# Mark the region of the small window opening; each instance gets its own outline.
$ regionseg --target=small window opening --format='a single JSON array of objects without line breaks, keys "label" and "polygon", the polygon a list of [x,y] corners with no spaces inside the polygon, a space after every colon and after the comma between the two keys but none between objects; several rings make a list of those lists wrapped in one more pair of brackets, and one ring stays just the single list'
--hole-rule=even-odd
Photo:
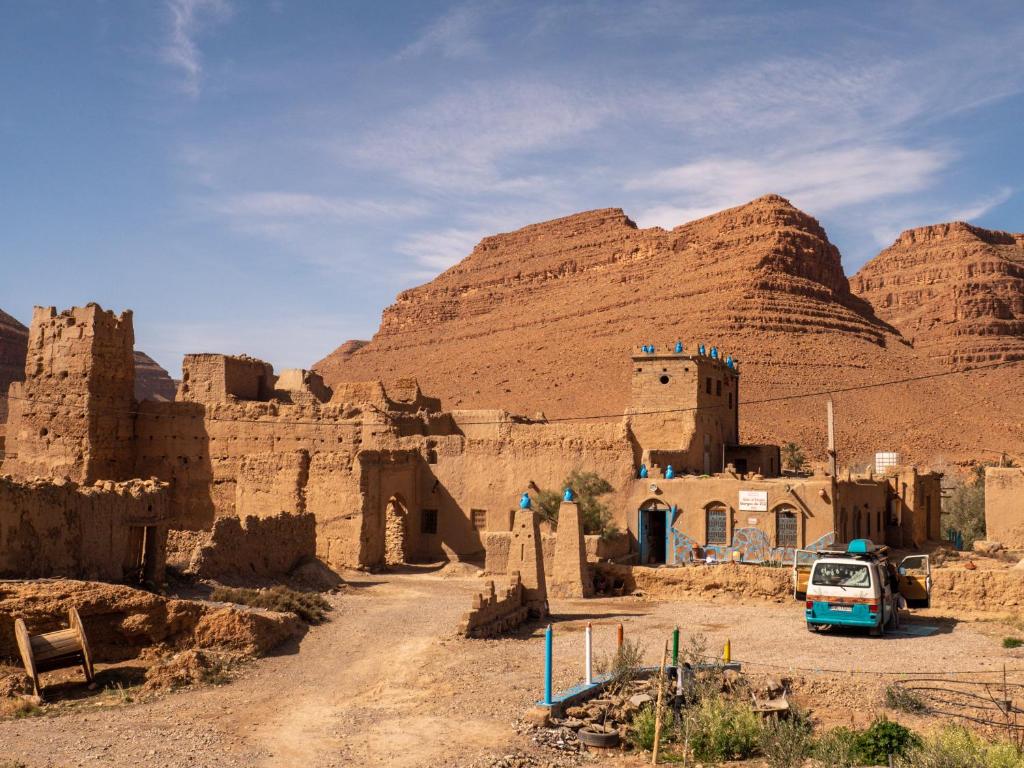
[{"label": "small window opening", "polygon": [[659,380],[661,384],[668,384],[670,379],[671,378],[667,375],[662,375]]},{"label": "small window opening", "polygon": [[722,392],[722,384],[721,380],[717,380],[716,383],[716,394],[717,396],[721,396]]},{"label": "small window opening", "polygon": [[706,384],[705,388],[706,390],[706,394],[711,394],[712,392],[712,380],[709,376],[707,379],[706,377]]},{"label": "small window opening", "polygon": [[472,524],[474,529],[482,531],[487,529],[487,511],[482,509],[472,509],[471,514]]},{"label": "small window opening", "polygon": [[429,535],[433,535],[437,534],[438,528],[438,511],[433,509],[423,509],[421,515],[421,533]]}]

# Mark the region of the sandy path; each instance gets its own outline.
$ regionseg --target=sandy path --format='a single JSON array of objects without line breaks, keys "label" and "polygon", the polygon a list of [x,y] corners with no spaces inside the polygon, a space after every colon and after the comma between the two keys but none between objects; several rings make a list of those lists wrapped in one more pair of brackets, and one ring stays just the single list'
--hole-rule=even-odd
[{"label": "sandy path", "polygon": [[[540,694],[544,647],[539,626],[505,640],[471,641],[455,637],[454,630],[482,579],[446,579],[431,574],[364,577],[349,592],[332,598],[336,606],[330,622],[311,630],[296,651],[253,663],[230,685],[185,691],[122,706],[108,692],[59,715],[0,722],[0,759],[20,759],[30,767],[107,765],[153,767],[356,766],[488,765],[492,757],[530,746],[511,725]],[[556,689],[577,683],[581,675],[583,629],[588,619],[595,624],[595,656],[600,659],[612,651],[616,623],[623,621],[628,637],[642,641],[649,663],[655,663],[674,624],[682,628],[684,640],[697,633],[707,637],[709,651],[718,653],[725,639],[731,637],[734,657],[748,662],[749,671],[799,677],[817,712],[833,723],[850,717],[851,710],[864,720],[881,707],[880,689],[892,676],[817,673],[807,670],[834,669],[876,673],[900,673],[949,669],[1024,669],[1024,649],[1004,650],[998,627],[918,615],[914,622],[940,626],[934,636],[873,639],[859,634],[811,635],[804,630],[800,605],[795,603],[655,602],[624,598],[554,602]]]}]

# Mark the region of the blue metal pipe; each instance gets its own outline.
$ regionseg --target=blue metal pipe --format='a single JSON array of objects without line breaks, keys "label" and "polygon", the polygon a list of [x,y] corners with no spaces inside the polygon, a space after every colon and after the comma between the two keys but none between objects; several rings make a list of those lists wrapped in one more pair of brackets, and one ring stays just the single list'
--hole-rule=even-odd
[{"label": "blue metal pipe", "polygon": [[552,660],[553,648],[552,625],[550,624],[546,627],[545,638],[545,675],[544,704],[550,706],[552,703]]}]

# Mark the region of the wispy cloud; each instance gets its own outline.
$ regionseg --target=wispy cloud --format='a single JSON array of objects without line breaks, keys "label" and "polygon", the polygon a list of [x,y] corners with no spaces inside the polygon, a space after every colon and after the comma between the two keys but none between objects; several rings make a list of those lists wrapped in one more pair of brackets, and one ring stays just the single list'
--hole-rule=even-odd
[{"label": "wispy cloud", "polygon": [[982,217],[990,211],[1006,202],[1013,196],[1013,189],[1009,187],[1003,187],[994,193],[973,201],[961,208],[955,209],[949,213],[947,220],[968,221]]},{"label": "wispy cloud", "polygon": [[488,230],[475,229],[446,228],[440,230],[419,232],[408,237],[398,243],[395,249],[400,253],[413,258],[420,265],[429,269],[434,273],[445,270],[464,258],[483,237]]},{"label": "wispy cloud", "polygon": [[[385,169],[413,183],[450,190],[530,193],[551,180],[545,175],[512,168],[510,162],[540,152],[571,146],[585,133],[599,126],[616,106],[608,101],[557,85],[527,80],[479,84],[448,93],[432,101],[389,118],[388,125],[369,134],[356,148],[354,157],[379,169]],[[349,157],[348,147],[342,151]]]},{"label": "wispy cloud", "polygon": [[398,54],[399,59],[413,58],[436,52],[447,59],[462,59],[480,57],[485,51],[485,46],[481,37],[481,26],[483,18],[483,10],[478,6],[463,5],[452,9],[425,28],[418,37]]},{"label": "wispy cloud", "polygon": [[407,218],[422,215],[427,209],[423,203],[412,201],[394,201],[370,199],[359,199],[303,193],[270,191],[238,194],[208,201],[209,207],[217,213],[232,219],[291,220],[357,220],[391,218]]},{"label": "wispy cloud", "polygon": [[934,149],[909,149],[897,146],[876,145],[852,147],[806,153],[791,153],[763,158],[736,158],[714,157],[664,170],[643,178],[636,178],[627,183],[626,189],[655,191],[673,196],[678,206],[656,206],[638,214],[638,225],[674,226],[683,222],[663,220],[664,215],[677,213],[676,207],[686,211],[703,211],[739,204],[767,193],[775,192],[787,197],[799,207],[822,213],[887,197],[919,191],[929,186],[952,159],[951,152]]},{"label": "wispy cloud", "polygon": [[170,31],[169,38],[162,51],[164,60],[180,72],[181,78],[179,85],[182,92],[194,98],[200,94],[203,68],[202,54],[196,41],[197,36],[211,27],[227,20],[232,15],[232,7],[228,0],[167,0],[167,7],[170,17]]}]

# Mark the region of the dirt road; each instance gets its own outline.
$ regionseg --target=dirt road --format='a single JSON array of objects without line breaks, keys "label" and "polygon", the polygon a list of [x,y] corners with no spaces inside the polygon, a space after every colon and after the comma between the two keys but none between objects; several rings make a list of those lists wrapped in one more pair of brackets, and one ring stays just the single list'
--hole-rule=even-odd
[{"label": "dirt road", "polygon": [[[469,641],[453,636],[459,618],[483,580],[476,578],[446,579],[436,574],[362,576],[348,592],[334,597],[332,620],[311,630],[298,649],[251,664],[235,682],[174,693],[139,703],[121,703],[113,693],[99,694],[63,714],[0,722],[0,757],[18,759],[30,766],[276,766],[374,766],[477,765],[530,743],[513,730],[513,723],[540,693],[543,646],[539,628],[505,640]],[[930,637],[910,634],[877,640],[858,635],[817,636],[805,632],[798,604],[723,605],[685,602],[655,603],[625,598],[554,603],[556,688],[578,682],[581,672],[583,626],[593,621],[597,659],[611,653],[615,623],[624,622],[628,636],[640,639],[653,663],[673,626],[680,625],[684,639],[700,633],[714,653],[731,637],[733,653],[753,671],[796,677],[800,688],[848,716],[852,700],[879,702],[877,688],[890,678],[848,672],[896,673],[945,669],[1024,669],[1022,651],[1001,649],[996,631],[947,619],[917,618],[914,626],[935,627]],[[861,707],[865,719],[877,707]]]}]

